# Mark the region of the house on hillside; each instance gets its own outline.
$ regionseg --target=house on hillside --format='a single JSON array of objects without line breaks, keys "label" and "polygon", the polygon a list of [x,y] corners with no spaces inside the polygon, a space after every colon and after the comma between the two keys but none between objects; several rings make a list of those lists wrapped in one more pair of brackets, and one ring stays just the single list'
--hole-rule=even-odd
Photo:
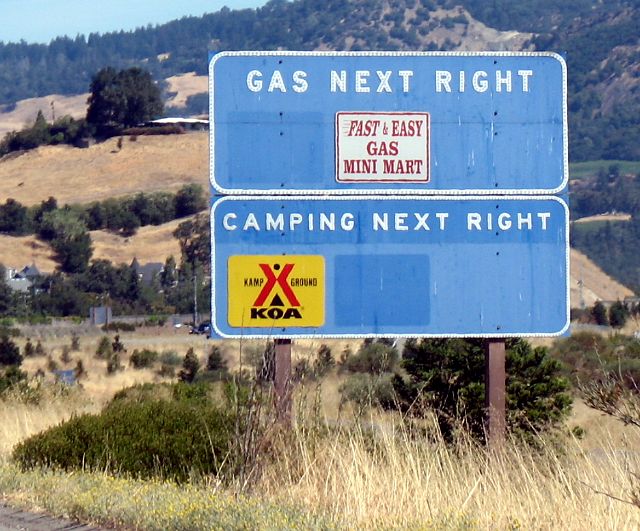
[{"label": "house on hillside", "polygon": [[168,117],[151,121],[144,124],[147,127],[158,127],[172,125],[180,126],[185,131],[201,131],[208,130],[209,126],[209,121],[205,119],[186,118],[176,117]]},{"label": "house on hillside", "polygon": [[38,278],[44,276],[33,262],[31,265],[26,266],[22,269],[18,271],[15,269],[9,267],[5,268],[5,280],[10,288],[15,291],[26,293],[30,290]]},{"label": "house on hillside", "polygon": [[152,262],[141,265],[135,257],[130,266],[130,267],[134,269],[138,275],[140,282],[146,285],[151,285],[154,280],[157,279],[164,270],[164,264],[159,262]]}]

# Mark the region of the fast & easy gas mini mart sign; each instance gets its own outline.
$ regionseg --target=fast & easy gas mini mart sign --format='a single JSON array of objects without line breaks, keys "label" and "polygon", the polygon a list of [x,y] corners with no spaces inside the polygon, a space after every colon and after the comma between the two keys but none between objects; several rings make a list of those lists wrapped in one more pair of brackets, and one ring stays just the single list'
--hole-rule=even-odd
[{"label": "fast & easy gas mini mart sign", "polygon": [[424,194],[555,194],[566,186],[568,174],[567,151],[566,66],[562,58],[552,53],[468,52],[436,53],[332,52],[227,52],[215,55],[210,64],[211,180],[213,188],[220,194],[325,194],[391,193]]}]

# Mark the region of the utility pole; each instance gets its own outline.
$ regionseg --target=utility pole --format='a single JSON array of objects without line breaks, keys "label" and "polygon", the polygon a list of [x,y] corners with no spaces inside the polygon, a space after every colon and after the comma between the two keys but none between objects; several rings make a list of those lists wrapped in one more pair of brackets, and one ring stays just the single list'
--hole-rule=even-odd
[{"label": "utility pole", "polygon": [[193,323],[194,329],[198,324],[197,301],[197,272],[194,266],[193,283]]}]

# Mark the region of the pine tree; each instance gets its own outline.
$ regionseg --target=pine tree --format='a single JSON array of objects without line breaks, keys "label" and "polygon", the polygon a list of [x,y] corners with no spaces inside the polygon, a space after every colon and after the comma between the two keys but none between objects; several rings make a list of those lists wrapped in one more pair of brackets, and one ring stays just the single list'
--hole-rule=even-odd
[{"label": "pine tree", "polygon": [[179,372],[178,377],[180,381],[187,383],[191,383],[194,381],[198,371],[200,367],[200,363],[192,347],[190,347],[187,352],[183,361],[182,369]]},{"label": "pine tree", "polygon": [[601,301],[597,301],[594,305],[592,309],[592,315],[597,325],[604,326],[609,326],[609,319],[607,315],[607,312],[605,307]]},{"label": "pine tree", "polygon": [[[484,397],[484,341],[479,339],[412,339],[405,343],[402,365],[409,377],[405,379],[395,375],[393,385],[401,409],[416,415],[435,410],[441,431],[447,437],[451,437],[458,423],[462,422],[479,439],[484,439]],[[511,339],[506,341],[506,383],[507,425],[511,433],[525,435],[558,425],[570,412],[571,398],[567,392],[569,384],[560,374],[560,363],[549,357],[545,347],[534,348],[523,339]]]},{"label": "pine tree", "polygon": [[7,366],[17,365],[18,367],[22,362],[22,357],[20,353],[20,349],[12,339],[7,335],[2,335],[0,338],[0,365]]}]

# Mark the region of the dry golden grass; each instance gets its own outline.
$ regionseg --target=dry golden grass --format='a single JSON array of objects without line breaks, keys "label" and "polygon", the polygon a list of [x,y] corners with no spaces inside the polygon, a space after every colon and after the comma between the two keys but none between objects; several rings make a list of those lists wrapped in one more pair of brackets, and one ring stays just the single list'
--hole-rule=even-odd
[{"label": "dry golden grass", "polygon": [[1,402],[0,419],[0,460],[8,457],[12,449],[16,444],[34,434],[40,432],[69,418],[73,415],[87,412],[94,413],[100,411],[100,406],[85,396],[75,392],[70,396],[52,396],[45,392],[45,398],[38,404],[32,404],[13,399],[9,399]]},{"label": "dry golden grass", "polygon": [[164,263],[167,257],[171,255],[179,262],[180,248],[178,240],[173,237],[173,232],[179,224],[185,222],[187,217],[157,226],[148,226],[140,228],[134,236],[125,238],[105,231],[94,231],[90,232],[93,245],[93,259],[106,259],[115,264],[125,263],[130,264],[134,257],[141,263],[156,262]]},{"label": "dry golden grass", "polygon": [[0,139],[7,133],[11,131],[20,131],[23,127],[33,125],[37,116],[38,111],[42,111],[47,120],[52,121],[53,115],[57,118],[67,115],[71,116],[76,119],[84,117],[86,113],[87,101],[89,93],[72,96],[51,95],[43,97],[33,98],[22,100],[18,102],[15,109],[9,112],[0,113]]},{"label": "dry golden grass", "polygon": [[181,107],[185,107],[188,97],[198,94],[208,93],[208,76],[199,76],[194,72],[190,72],[166,78],[168,85],[167,91],[171,93],[178,93],[166,102],[166,106]]},{"label": "dry golden grass", "polygon": [[626,297],[633,295],[633,291],[611,278],[582,253],[572,248],[570,251],[570,289],[571,307],[576,308],[581,308],[581,302],[580,289],[579,280],[583,281],[582,296],[586,306],[592,306],[597,300],[622,300]]},{"label": "dry golden grass", "polygon": [[45,243],[38,240],[33,236],[18,237],[0,236],[0,262],[6,267],[12,267],[18,269],[22,269],[25,265],[35,264],[41,272],[53,272],[57,265],[53,258],[53,254],[51,248]]},{"label": "dry golden grass", "polygon": [[[136,257],[140,263],[157,262],[164,263],[168,256],[172,255],[179,261],[180,249],[178,240],[173,237],[173,231],[188,217],[157,226],[149,226],[140,228],[134,236],[125,238],[105,231],[90,231],[93,244],[93,252],[92,259],[96,260],[101,259],[109,260],[114,264],[130,264]],[[53,252],[49,246],[33,236],[19,237],[0,236],[0,262],[7,267],[13,267],[19,270],[26,265],[35,264],[40,271],[51,273],[56,269],[57,264],[53,259]]]},{"label": "dry golden grass", "polygon": [[204,186],[208,183],[208,134],[204,132],[195,132],[190,134],[161,136],[139,136],[135,142],[126,136],[119,150],[117,137],[85,149],[66,146],[47,146],[38,148],[17,156],[8,156],[0,161],[0,199],[13,198],[25,205],[37,204],[51,196],[55,197],[61,205],[65,203],[86,203],[111,197],[131,195],[139,192],[174,191],[189,183],[198,183]]},{"label": "dry golden grass", "polygon": [[396,426],[388,425],[373,432],[353,431],[311,443],[300,436],[294,449],[283,453],[255,489],[269,500],[300,500],[308,509],[328,514],[332,520],[346,523],[350,528],[453,529],[636,529],[640,523],[640,509],[613,499],[602,492],[625,499],[629,496],[630,470],[640,470],[640,460],[631,446],[624,450],[605,446],[597,453],[584,452],[579,443],[571,441],[562,453],[547,445],[541,450],[533,450],[510,442],[502,453],[490,454],[465,440],[452,447],[444,444],[433,431],[433,439],[412,436]]},{"label": "dry golden grass", "polygon": [[[509,441],[504,452],[492,455],[463,437],[453,447],[442,443],[434,424],[425,423],[425,432],[410,434],[401,427],[395,414],[373,412],[368,419],[352,419],[346,409],[338,415],[339,387],[344,377],[331,373],[317,389],[315,383],[296,392],[298,422],[294,433],[285,437],[281,453],[276,438],[269,454],[275,457],[251,489],[258,494],[255,509],[288,505],[294,500],[305,508],[305,514],[317,515],[338,528],[487,529],[634,529],[640,527],[640,509],[612,498],[629,499],[633,472],[640,471],[640,432],[601,415],[578,402],[569,426],[579,425],[587,431],[583,440],[568,439],[561,448],[545,442],[539,451]],[[89,372],[80,393],[67,399],[51,400],[37,405],[5,404],[0,414],[0,455],[7,456],[14,443],[77,412],[96,411],[122,387],[160,379],[153,371],[127,369],[113,376],[106,376],[105,362],[93,357],[100,334],[80,337],[80,353],[71,353],[71,367],[80,356]],[[19,491],[11,495],[28,503],[36,502],[61,515],[70,509],[60,506],[61,491],[77,497],[75,482],[99,482],[91,497],[81,496],[72,504],[78,515],[89,514],[106,524],[112,516],[108,509],[93,515],[109,499],[108,507],[127,507],[126,497],[119,498],[116,490],[127,491],[127,480],[114,491],[108,490],[118,482],[85,478],[81,474],[55,479],[57,496],[46,496],[34,474],[9,478],[0,473],[2,484],[19,484]],[[218,345],[235,368],[241,351],[260,350],[264,341],[208,341],[180,330],[150,328],[120,335],[128,353],[123,358],[124,365],[134,349],[174,350],[180,357],[192,346],[203,364],[212,344]],[[205,530],[213,521],[204,516],[209,512],[219,518],[216,497],[199,500],[173,493],[182,501],[168,509],[154,502],[163,485],[135,484],[136,492],[148,492],[148,496],[138,500],[140,511],[127,511],[120,524],[134,526],[144,522],[172,520],[173,525]],[[294,343],[293,360],[313,358],[321,342],[308,340]],[[45,348],[58,362],[64,346],[70,343],[69,333],[46,339]],[[32,373],[47,362],[44,358],[28,358],[23,366]],[[336,355],[348,345],[357,349],[357,342],[327,341]],[[326,435],[302,427],[327,423]],[[302,525],[296,518],[281,522],[286,529]],[[310,406],[317,392],[322,404],[319,410]],[[79,511],[86,502],[86,512]]]}]

